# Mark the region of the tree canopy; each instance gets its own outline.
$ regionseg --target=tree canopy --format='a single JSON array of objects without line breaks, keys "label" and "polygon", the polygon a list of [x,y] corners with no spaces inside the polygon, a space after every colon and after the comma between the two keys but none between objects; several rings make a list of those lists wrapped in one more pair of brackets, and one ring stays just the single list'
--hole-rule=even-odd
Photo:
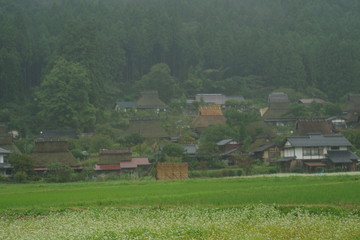
[{"label": "tree canopy", "polygon": [[[219,92],[230,95],[243,95],[249,99],[267,94],[271,89],[288,88],[311,95],[320,92],[326,100],[336,102],[347,93],[360,91],[360,30],[360,4],[357,0],[338,1],[316,0],[273,1],[255,0],[209,0],[205,1],[193,0],[174,1],[170,0],[107,1],[93,0],[74,1],[66,0],[29,1],[19,0],[2,0],[0,5],[0,101],[2,108],[10,110],[9,116],[25,114],[35,122],[34,116],[40,116],[44,125],[50,127],[73,127],[88,130],[92,128],[95,121],[100,121],[102,109],[119,100],[125,100],[137,95],[141,88],[157,89],[161,99],[169,104],[172,98],[183,95],[188,96],[203,92]],[[26,106],[33,111],[19,110],[18,105],[23,106],[23,102],[31,103],[37,98],[39,105]],[[14,125],[19,125],[21,121],[10,121]],[[70,85],[66,87],[60,84],[67,81]],[[51,92],[52,87],[63,91]],[[59,69],[72,69],[63,73]],[[44,101],[49,97],[49,102]]]}]

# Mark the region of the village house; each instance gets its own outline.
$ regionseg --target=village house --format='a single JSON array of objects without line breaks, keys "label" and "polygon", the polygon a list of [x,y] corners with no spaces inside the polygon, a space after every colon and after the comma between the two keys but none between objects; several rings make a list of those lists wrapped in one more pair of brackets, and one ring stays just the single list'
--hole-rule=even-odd
[{"label": "village house", "polygon": [[7,127],[4,125],[0,125],[0,147],[4,149],[8,150],[15,154],[21,154],[20,150],[17,147],[14,143],[14,135],[10,132],[7,131]]},{"label": "village house", "polygon": [[198,102],[204,102],[205,104],[212,105],[225,105],[226,101],[231,100],[235,100],[240,102],[245,100],[244,97],[240,96],[226,96],[222,94],[214,93],[210,94],[206,93],[208,94],[196,94],[195,97],[195,101]]},{"label": "village house", "polygon": [[279,146],[272,142],[267,142],[269,143],[262,144],[254,149],[253,148],[250,152],[250,156],[251,155],[256,159],[263,161],[263,162],[272,163],[279,159],[281,156],[281,150]]},{"label": "village house", "polygon": [[198,145],[196,144],[182,144],[181,146],[183,147],[185,151],[184,152],[185,156],[189,158],[196,158],[196,156],[198,149]]},{"label": "village house", "polygon": [[345,117],[347,124],[348,127],[356,127],[359,125],[360,121],[360,94],[348,94],[347,99],[347,101],[343,109],[345,113],[344,119]]},{"label": "village house", "polygon": [[336,133],[343,129],[345,129],[347,128],[346,119],[342,117],[338,116],[333,116],[326,119],[326,121],[331,125],[332,129],[332,131]]},{"label": "village house", "polygon": [[303,171],[311,173],[333,168],[337,168],[343,171],[355,171],[359,157],[350,151],[351,143],[344,137],[340,135],[332,135],[310,134],[306,136],[299,136],[287,137],[283,147],[284,151],[284,156],[276,162],[280,165],[281,172],[288,172],[297,169],[302,169]]},{"label": "village house", "polygon": [[65,166],[69,167],[75,171],[80,171],[81,169],[80,165],[73,155],[71,153],[68,148],[68,142],[65,140],[56,140],[36,139],[34,149],[30,155],[35,171],[40,172],[46,172],[51,164],[59,163]]},{"label": "village house", "polygon": [[45,130],[41,131],[37,138],[37,139],[54,140],[60,140],[77,139],[78,137],[78,136],[75,130],[71,129],[57,129],[53,130]]},{"label": "village house", "polygon": [[236,151],[239,150],[241,145],[239,141],[238,141],[234,139],[230,138],[228,139],[224,139],[217,142],[216,145],[218,146],[219,150],[222,155],[227,155]]},{"label": "village house", "polygon": [[330,135],[334,133],[331,124],[323,118],[301,118],[296,121],[295,128],[294,136],[307,136],[305,135],[316,133],[324,135]]},{"label": "village house", "polygon": [[8,150],[4,149],[0,147],[0,175],[8,177],[11,176],[13,168],[13,166],[8,162],[8,158],[9,156],[12,152]]},{"label": "village house", "polygon": [[134,118],[130,118],[129,123],[128,129],[123,133],[123,135],[138,134],[144,137],[145,138],[154,138],[158,139],[169,138],[169,134],[167,133],[161,125],[161,122],[159,117],[132,117]]},{"label": "village house", "polygon": [[133,173],[137,169],[145,169],[151,165],[149,162],[147,157],[133,157],[131,150],[127,149],[110,150],[106,149],[102,149],[99,153],[99,158],[95,166],[94,170],[98,173],[122,173],[126,172],[129,173]]},{"label": "village house", "polygon": [[116,102],[114,108],[115,111],[120,112],[127,112],[133,109],[135,112],[136,110],[136,106],[137,108],[136,102],[126,101],[122,101],[124,102]]},{"label": "village house", "polygon": [[282,92],[274,92],[269,94],[268,101],[268,106],[264,108],[260,109],[260,115],[264,122],[277,126],[294,126],[296,119],[295,117],[290,114],[288,114],[289,108],[291,105],[291,103],[289,99],[287,94]]},{"label": "village house", "polygon": [[219,105],[212,105],[208,106],[200,106],[199,109],[199,113],[195,120],[193,122],[193,126],[196,132],[200,133],[210,125],[220,124],[224,124],[226,123],[226,119],[223,115],[221,108]]},{"label": "village house", "polygon": [[157,112],[155,113],[164,112],[165,112],[168,107],[164,102],[159,99],[158,92],[156,91],[145,91],[141,92],[141,97],[137,100],[136,105],[137,110],[153,110]]},{"label": "village house", "polygon": [[217,142],[216,144],[220,152],[220,154],[222,158],[222,160],[229,164],[233,164],[234,162],[234,158],[233,154],[240,151],[241,143],[238,141],[234,139],[230,138],[231,139],[224,139]]}]

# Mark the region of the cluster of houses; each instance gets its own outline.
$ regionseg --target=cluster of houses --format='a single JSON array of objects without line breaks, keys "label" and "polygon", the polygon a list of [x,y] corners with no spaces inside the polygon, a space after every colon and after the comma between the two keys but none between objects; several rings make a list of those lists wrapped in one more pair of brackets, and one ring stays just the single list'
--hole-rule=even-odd
[{"label": "cluster of houses", "polygon": [[[256,140],[250,148],[248,154],[254,159],[278,165],[281,172],[287,172],[299,170],[312,173],[332,169],[344,171],[356,171],[359,158],[351,149],[351,143],[343,136],[338,133],[339,129],[358,126],[360,121],[360,94],[349,94],[348,103],[344,109],[345,113],[341,116],[334,116],[326,119],[320,118],[299,118],[289,114],[289,108],[292,104],[287,94],[282,92],[275,92],[269,94],[267,107],[260,109],[260,115],[264,123],[270,126],[288,126],[293,130],[281,145],[275,144],[269,136]],[[145,110],[154,111],[154,115],[143,117],[129,117],[129,127],[122,134],[127,135],[136,133],[146,138],[167,139],[176,141],[176,136],[170,136],[163,128],[160,120],[159,113],[164,112],[169,108],[159,97],[157,91],[144,91],[136,102],[116,102],[114,109],[119,112],[135,112]],[[36,172],[45,173],[51,162],[58,162],[71,167],[75,171],[82,171],[80,164],[71,153],[68,148],[68,139],[77,137],[74,131],[44,131],[34,140],[34,148],[30,156]],[[192,123],[192,128],[199,136],[209,125],[220,124],[226,124],[226,119],[223,113],[224,106],[228,100],[235,100],[240,102],[245,99],[240,96],[232,96],[228,97],[222,94],[197,94],[194,100],[187,100],[187,103],[202,102]],[[133,172],[138,169],[148,169],[150,165],[148,157],[134,157],[130,149],[100,149],[93,170],[98,173],[125,172]],[[5,126],[0,126],[0,175],[11,176],[13,167],[8,163],[9,155],[13,153],[20,153],[13,142],[13,135],[7,131]],[[233,163],[237,153],[242,151],[242,143],[235,139],[224,139],[216,143],[221,158],[229,164]],[[198,145],[193,142],[181,145],[188,158],[197,158]],[[321,104],[328,104],[322,99],[314,98],[312,99],[299,99],[297,104],[310,104],[314,102]]]}]

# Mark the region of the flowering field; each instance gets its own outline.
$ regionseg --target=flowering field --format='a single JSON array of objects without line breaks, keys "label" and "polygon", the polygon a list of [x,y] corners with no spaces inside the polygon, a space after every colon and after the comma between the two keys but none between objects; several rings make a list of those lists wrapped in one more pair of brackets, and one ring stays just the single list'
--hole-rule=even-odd
[{"label": "flowering field", "polygon": [[190,207],[168,208],[136,208],[124,209],[110,208],[71,210],[36,216],[23,216],[17,215],[0,217],[0,233],[1,239],[32,239],[96,239],[100,240],[107,239],[342,239],[360,239],[360,216],[350,213],[345,216],[341,216],[329,214],[312,214],[305,210],[299,209],[294,209],[286,213],[271,205],[257,205],[238,208],[198,208]]}]

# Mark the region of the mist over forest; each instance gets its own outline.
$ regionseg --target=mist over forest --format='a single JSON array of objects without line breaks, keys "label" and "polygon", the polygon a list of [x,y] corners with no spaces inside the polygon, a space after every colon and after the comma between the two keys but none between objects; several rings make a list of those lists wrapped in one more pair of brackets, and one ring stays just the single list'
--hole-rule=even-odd
[{"label": "mist over forest", "polygon": [[161,99],[168,104],[177,99],[190,98],[197,93],[222,93],[226,95],[239,95],[265,102],[269,92],[282,88],[291,89],[306,97],[319,97],[335,103],[341,102],[346,93],[360,93],[360,2],[356,0],[295,0],[291,1],[277,0],[106,0],[0,0],[0,121],[15,129],[37,131],[43,127],[54,128],[73,128],[91,132],[104,119],[103,112],[112,108],[114,102],[136,100],[141,90],[157,90]]}]

